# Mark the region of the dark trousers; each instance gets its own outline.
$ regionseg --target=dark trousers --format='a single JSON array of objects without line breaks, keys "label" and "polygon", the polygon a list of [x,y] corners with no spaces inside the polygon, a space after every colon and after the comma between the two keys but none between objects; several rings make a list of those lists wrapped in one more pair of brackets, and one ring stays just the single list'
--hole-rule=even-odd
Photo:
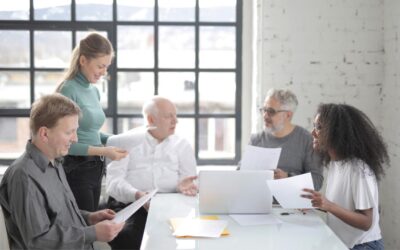
[{"label": "dark trousers", "polygon": [[351,250],[384,250],[384,244],[382,239],[378,240],[377,240],[364,243],[360,244],[354,246]]},{"label": "dark trousers", "polygon": [[101,191],[101,183],[105,172],[105,168],[104,163],[99,156],[73,156],[69,155],[64,157],[64,161],[63,166],[66,174],[67,180],[73,193],[79,208],[88,211],[92,212],[97,210],[98,208]]},{"label": "dark trousers", "polygon": [[[147,210],[142,207],[138,211],[133,214],[126,222],[124,227],[120,233],[109,243],[112,249],[140,249],[141,244],[147,218],[147,214],[148,214]],[[129,205],[116,201],[114,198],[110,197],[107,203],[107,207],[117,212]]]}]

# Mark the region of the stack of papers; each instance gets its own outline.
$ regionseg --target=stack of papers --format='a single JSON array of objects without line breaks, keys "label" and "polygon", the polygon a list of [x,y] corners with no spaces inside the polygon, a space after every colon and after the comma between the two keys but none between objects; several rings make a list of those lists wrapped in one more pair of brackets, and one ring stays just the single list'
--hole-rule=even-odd
[{"label": "stack of papers", "polygon": [[172,227],[173,231],[173,235],[177,237],[208,237],[217,238],[221,236],[225,236],[229,235],[229,231],[226,229],[227,225],[227,221],[219,220],[217,216],[203,216],[199,218],[171,218],[169,221]]}]

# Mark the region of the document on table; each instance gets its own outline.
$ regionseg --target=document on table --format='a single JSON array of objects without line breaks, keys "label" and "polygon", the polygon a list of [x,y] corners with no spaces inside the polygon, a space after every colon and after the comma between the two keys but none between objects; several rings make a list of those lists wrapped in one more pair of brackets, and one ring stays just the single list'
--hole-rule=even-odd
[{"label": "document on table", "polygon": [[311,173],[308,173],[300,175],[282,179],[271,180],[267,180],[267,184],[272,194],[283,208],[292,208],[296,209],[307,208],[313,208],[310,199],[304,198],[300,196],[300,195],[305,193],[301,190],[305,188],[314,189]]},{"label": "document on table", "polygon": [[278,218],[272,214],[230,214],[229,216],[234,220],[240,225],[242,226],[263,225],[271,225],[284,223]]},{"label": "document on table", "polygon": [[156,189],[143,196],[128,206],[121,210],[117,213],[112,221],[117,222],[115,223],[120,223],[125,221],[141,207],[155,195],[158,190],[159,189]]},{"label": "document on table", "polygon": [[244,152],[241,162],[240,170],[271,170],[276,169],[280,156],[281,152],[281,148],[268,148],[260,147],[249,145],[247,145]]},{"label": "document on table", "polygon": [[[219,220],[219,217],[215,215],[203,215],[198,218],[194,218],[180,217],[168,219],[172,227],[174,233],[172,234],[175,236],[179,238],[183,238],[183,237],[187,238],[188,237],[192,237],[196,235],[175,235],[175,231],[183,224],[186,220],[190,219],[209,220]],[[227,236],[230,234],[226,227],[225,227],[220,236]]]},{"label": "document on table", "polygon": [[172,235],[179,237],[185,236],[202,237],[206,237],[217,238],[221,236],[225,229],[227,225],[227,221],[223,220],[208,220],[196,218],[186,218],[183,220],[179,224]]}]

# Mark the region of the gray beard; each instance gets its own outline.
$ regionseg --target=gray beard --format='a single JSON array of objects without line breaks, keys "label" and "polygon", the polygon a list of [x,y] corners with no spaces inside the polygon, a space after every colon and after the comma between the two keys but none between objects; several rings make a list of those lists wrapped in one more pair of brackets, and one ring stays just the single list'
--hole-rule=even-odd
[{"label": "gray beard", "polygon": [[276,126],[269,128],[271,127],[265,127],[265,131],[268,133],[273,134],[277,132],[279,132],[284,129],[284,124],[279,124],[281,125]]}]

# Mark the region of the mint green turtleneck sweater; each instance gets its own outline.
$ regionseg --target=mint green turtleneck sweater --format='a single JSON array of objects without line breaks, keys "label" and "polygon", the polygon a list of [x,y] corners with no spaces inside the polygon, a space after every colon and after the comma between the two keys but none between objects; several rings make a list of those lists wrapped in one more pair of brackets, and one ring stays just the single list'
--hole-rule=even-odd
[{"label": "mint green turtleneck sweater", "polygon": [[78,138],[78,142],[71,145],[69,152],[70,155],[88,155],[88,146],[100,146],[106,143],[109,135],[102,133],[99,131],[105,120],[105,115],[100,103],[100,95],[98,89],[90,83],[82,73],[78,73],[72,80],[66,80],[60,91],[60,93],[74,101],[80,108],[82,112],[82,116],[79,120],[79,127],[77,131]]}]

